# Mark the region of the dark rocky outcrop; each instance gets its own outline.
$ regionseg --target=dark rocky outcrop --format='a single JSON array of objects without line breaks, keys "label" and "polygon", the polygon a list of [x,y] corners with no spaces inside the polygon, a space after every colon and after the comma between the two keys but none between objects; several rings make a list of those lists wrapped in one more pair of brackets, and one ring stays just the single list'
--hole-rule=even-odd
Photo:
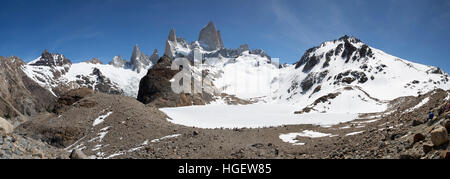
[{"label": "dark rocky outcrop", "polygon": [[299,62],[296,63],[295,68],[297,69],[303,65],[303,64],[307,63],[310,59],[311,52],[312,53],[319,47],[314,47],[309,49],[308,49],[304,55],[302,57]]},{"label": "dark rocky outcrop", "polygon": [[60,66],[70,65],[72,64],[70,60],[64,57],[66,56],[59,54],[51,54],[48,50],[44,50],[44,51],[39,59],[29,64],[29,65],[34,66],[49,66],[53,67]]},{"label": "dark rocky outcrop", "polygon": [[320,58],[314,55],[313,55],[306,63],[302,71],[306,73],[310,71],[311,71],[311,69],[315,67],[319,62],[320,64]]},{"label": "dark rocky outcrop", "polygon": [[347,70],[349,71],[342,72],[335,76],[334,78],[335,80],[333,84],[337,85],[338,84],[344,83],[349,84],[353,83],[354,81],[358,81],[358,83],[364,83],[368,81],[368,78],[364,72],[355,71]]},{"label": "dark rocky outcrop", "polygon": [[145,104],[153,105],[159,107],[173,107],[182,106],[199,105],[203,105],[209,103],[212,99],[212,95],[204,92],[199,94],[188,94],[184,93],[180,94],[177,94],[172,91],[171,84],[170,80],[180,71],[178,70],[171,70],[172,61],[168,56],[163,56],[153,68],[149,70],[146,76],[141,79],[139,89],[137,100]]},{"label": "dark rocky outcrop", "polygon": [[[27,76],[22,70],[22,67],[26,64],[21,59],[14,57],[4,58],[6,57],[0,57],[0,80],[2,83],[0,83],[0,116],[2,117],[11,118],[22,115],[31,115],[53,109],[54,102],[56,99],[49,91],[43,88],[38,84]],[[3,83],[5,80],[8,83]]]},{"label": "dark rocky outcrop", "polygon": [[[77,102],[90,95],[94,94],[94,92],[92,89],[84,88],[79,88],[81,89],[77,89],[71,90],[59,98],[58,99],[56,103],[55,108],[53,112],[58,113],[60,113],[64,111]],[[83,103],[85,107],[88,103],[92,104],[87,106],[90,106],[95,105],[95,102],[90,102],[84,101]]]},{"label": "dark rocky outcrop", "polygon": [[323,79],[328,75],[328,70],[318,73],[313,72],[308,74],[308,76],[300,83],[300,87],[301,87],[303,92],[301,93],[305,93],[311,89],[314,84],[318,84],[322,83]]},{"label": "dark rocky outcrop", "polygon": [[93,89],[96,91],[111,94],[119,95],[123,95],[124,94],[123,90],[119,88],[118,84],[117,84],[113,82],[108,78],[102,74],[102,73],[99,68],[94,68],[91,74],[86,76],[84,75],[77,75],[76,78],[77,78],[75,82],[78,87],[83,88],[88,88]]},{"label": "dark rocky outcrop", "polygon": [[346,56],[346,64],[349,61],[352,56],[352,55],[356,50],[357,52],[357,48],[354,46],[352,44],[348,39],[344,39],[344,50],[341,56],[341,57],[345,58]]}]

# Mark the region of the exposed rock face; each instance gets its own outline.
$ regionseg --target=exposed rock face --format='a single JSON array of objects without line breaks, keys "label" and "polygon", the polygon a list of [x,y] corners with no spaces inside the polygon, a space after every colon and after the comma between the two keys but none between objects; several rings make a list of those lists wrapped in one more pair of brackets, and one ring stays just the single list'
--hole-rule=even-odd
[{"label": "exposed rock face", "polygon": [[85,88],[89,88],[94,90],[100,92],[111,94],[122,95],[124,94],[123,90],[119,88],[119,85],[113,82],[108,78],[102,74],[102,73],[99,68],[94,68],[91,74],[87,75],[77,75],[76,77],[76,81],[74,82],[78,87]]},{"label": "exposed rock face", "polygon": [[153,53],[150,57],[150,62],[151,60],[152,64],[156,64],[158,61],[160,57],[159,56],[158,51],[156,48]]},{"label": "exposed rock face", "polygon": [[58,54],[52,54],[47,51],[49,50],[44,50],[44,51],[41,56],[41,57],[30,63],[29,65],[36,66],[52,66],[52,67],[69,65],[70,66],[72,64],[70,60],[66,59],[64,55]]},{"label": "exposed rock face", "polygon": [[[54,112],[56,113],[60,113],[71,107],[74,103],[78,102],[84,98],[90,95],[94,94],[94,91],[90,89],[86,88],[81,88],[79,89],[75,89],[68,92],[60,97],[57,101]],[[95,105],[95,102],[91,102],[92,104],[90,105]],[[83,104],[87,104],[85,101]]]},{"label": "exposed rock face", "polygon": [[76,149],[72,150],[72,151],[69,157],[71,158],[69,159],[89,159],[89,157],[85,155],[82,151],[78,149]]},{"label": "exposed rock face", "polygon": [[176,39],[177,39],[176,35],[175,30],[173,27],[170,32],[168,37],[168,41],[174,42],[178,42],[177,41]]},{"label": "exposed rock face", "polygon": [[164,55],[172,59],[174,59],[176,56],[176,47],[178,44],[177,38],[176,36],[175,29],[172,28],[166,41],[166,43]]},{"label": "exposed rock face", "polygon": [[333,84],[338,84],[343,83],[350,84],[357,80],[359,84],[360,83],[364,83],[368,81],[368,79],[365,73],[364,72],[356,71],[352,71],[351,70],[344,72],[340,73],[334,77],[335,81],[334,80]]},{"label": "exposed rock face", "polygon": [[[324,71],[320,73],[309,73],[309,74],[300,84],[301,90],[302,88],[303,93],[305,93],[311,89],[314,84],[320,84],[327,75],[328,73],[328,71]],[[292,87],[296,88],[295,86]]]},{"label": "exposed rock face", "polygon": [[52,110],[55,98],[49,91],[43,88],[31,79],[22,71],[22,67],[26,65],[21,59],[14,57],[4,58],[6,57],[0,57],[0,81],[3,81],[0,84],[0,116],[8,118],[11,118],[22,115],[32,115],[41,112]]},{"label": "exposed rock face", "polygon": [[13,129],[13,127],[9,122],[4,119],[0,117],[0,137],[5,136],[11,133],[12,133]]},{"label": "exposed rock face", "polygon": [[271,60],[270,56],[267,55],[264,51],[260,49],[256,49],[250,50],[247,44],[241,45],[238,49],[225,48],[224,43],[221,36],[221,32],[217,30],[213,22],[211,22],[201,30],[198,41],[195,41],[188,44],[186,40],[180,37],[177,37],[174,29],[171,30],[168,37],[166,41],[166,45],[164,55],[168,57],[172,60],[179,57],[186,58],[191,61],[195,60],[194,59],[194,53],[202,53],[195,55],[202,56],[204,59],[209,58],[236,58],[244,54],[242,53],[248,50],[250,54],[258,55],[262,57],[266,57]]},{"label": "exposed rock face", "polygon": [[71,84],[59,81],[59,79],[68,72],[71,68],[72,64],[70,60],[63,55],[56,53],[52,54],[45,50],[40,57],[32,61],[27,65],[23,68],[28,77],[37,83],[42,87],[48,90],[55,96],[57,96],[72,88]]},{"label": "exposed rock face", "polygon": [[130,61],[128,61],[124,59],[120,56],[115,56],[109,64],[109,65],[113,65],[114,67],[121,68],[128,68],[139,73],[146,70],[151,66],[154,64],[152,63],[156,58],[157,60],[158,53],[156,50],[153,55],[151,57],[141,52],[141,51],[137,43],[133,49],[133,50]]},{"label": "exposed rock face", "polygon": [[130,61],[127,65],[130,69],[131,68],[139,73],[144,70],[145,70],[152,65],[150,59],[150,57],[141,52],[139,47],[140,46],[136,45],[133,50],[133,52]]},{"label": "exposed rock face", "polygon": [[213,100],[212,95],[207,93],[197,94],[177,94],[172,91],[171,84],[170,80],[180,71],[175,70],[171,70],[172,60],[164,55],[155,66],[151,69],[150,69],[145,77],[141,79],[139,89],[137,100],[145,104],[150,104],[159,107],[176,107],[181,106],[200,105],[204,105],[209,102]]},{"label": "exposed rock face", "polygon": [[[59,115],[72,112],[69,109],[73,108],[90,109],[96,106],[97,102],[84,99],[93,95],[95,91],[85,88],[80,89],[72,90],[61,96],[58,100],[54,112],[56,113],[33,116],[33,119],[26,122],[18,126],[15,131],[18,134],[43,141],[55,147],[64,148],[72,144],[82,137],[89,128],[92,127],[92,123],[88,126],[80,126],[79,124],[86,120],[86,114],[78,112],[76,113],[71,113],[70,119],[62,120]],[[97,114],[100,111],[96,111]]]},{"label": "exposed rock face", "polygon": [[115,56],[111,62],[110,61],[109,65],[113,65],[115,67],[120,68],[124,68],[126,63],[128,62],[120,56]]},{"label": "exposed rock face", "polygon": [[87,63],[96,64],[102,64],[102,63],[99,59],[95,57],[96,58],[92,58],[91,60],[84,61]]},{"label": "exposed rock face", "polygon": [[50,72],[52,72],[53,80],[55,80],[68,72],[72,64],[70,60],[68,59],[63,55],[57,53],[53,54],[50,53],[46,50],[45,49],[41,56],[37,59],[29,63],[28,65],[33,66],[43,66],[48,67],[50,68]]},{"label": "exposed rock face", "polygon": [[123,94],[123,90],[119,88],[117,84],[113,83],[110,79],[104,76],[98,68],[94,68],[92,74],[90,75],[94,75],[96,78],[96,80],[93,89],[95,89],[95,91],[97,91],[110,94],[122,95]]},{"label": "exposed rock face", "polygon": [[202,47],[206,48],[205,49],[209,50],[213,50],[220,49],[224,47],[221,36],[220,31],[217,31],[217,30],[213,22],[209,22],[208,25],[201,30],[198,41],[203,45],[207,45]]}]

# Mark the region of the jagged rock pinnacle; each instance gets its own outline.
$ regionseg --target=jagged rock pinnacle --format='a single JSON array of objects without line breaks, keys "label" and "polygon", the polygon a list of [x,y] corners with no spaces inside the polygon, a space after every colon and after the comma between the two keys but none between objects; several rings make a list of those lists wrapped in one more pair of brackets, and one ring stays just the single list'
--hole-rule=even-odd
[{"label": "jagged rock pinnacle", "polygon": [[156,64],[159,59],[159,56],[158,51],[156,48],[153,53],[150,57],[150,62],[151,60],[152,64]]},{"label": "jagged rock pinnacle", "polygon": [[168,39],[169,41],[176,42],[176,35],[175,30],[176,29],[172,28],[169,34]]},{"label": "jagged rock pinnacle", "polygon": [[220,31],[217,31],[217,30],[213,22],[209,22],[207,26],[202,29],[199,36],[199,42],[200,42],[207,46],[208,47],[203,47],[206,48],[208,50],[213,50],[220,49],[224,47],[223,44],[222,39],[220,35]]},{"label": "jagged rock pinnacle", "polygon": [[166,41],[166,45],[164,55],[170,58],[174,58],[175,52],[173,48],[173,46],[177,44],[176,35],[174,28],[172,28],[170,32],[167,40]]}]

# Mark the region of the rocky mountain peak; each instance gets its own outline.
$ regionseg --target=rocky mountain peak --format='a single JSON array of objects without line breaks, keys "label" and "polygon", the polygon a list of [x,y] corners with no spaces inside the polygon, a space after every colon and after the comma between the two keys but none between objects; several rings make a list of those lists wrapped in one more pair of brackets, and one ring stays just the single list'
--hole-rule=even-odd
[{"label": "rocky mountain peak", "polygon": [[175,30],[176,29],[172,28],[169,34],[168,39],[168,40],[176,43],[177,39],[176,35]]},{"label": "rocky mountain peak", "polygon": [[371,48],[367,45],[363,43],[358,38],[351,36],[346,35],[336,40],[332,41],[328,41],[323,43],[319,46],[314,47],[307,50],[300,60],[300,61],[296,63],[296,68],[299,68],[304,65],[303,72],[309,72],[313,67],[321,62],[321,60],[325,60],[323,67],[324,68],[328,67],[331,60],[339,57],[345,60],[345,63],[349,63],[351,61],[359,61],[364,59],[373,58],[373,53]]},{"label": "rocky mountain peak", "polygon": [[337,40],[342,41],[347,41],[353,43],[357,43],[361,42],[361,40],[353,36],[351,36],[345,35],[341,37]]},{"label": "rocky mountain peak", "polygon": [[110,61],[109,65],[113,65],[114,67],[123,68],[127,62],[125,59],[124,59],[119,55],[117,56],[115,56],[111,62]]},{"label": "rocky mountain peak", "polygon": [[85,61],[86,63],[97,64],[102,64],[102,62],[96,57],[94,58],[93,58],[89,60]]},{"label": "rocky mountain peak", "polygon": [[139,61],[139,60],[141,53],[139,46],[136,44],[134,47],[131,58],[132,63],[134,61]]},{"label": "rocky mountain peak", "polygon": [[135,45],[130,61],[127,66],[131,68],[139,73],[143,70],[151,65],[150,57],[141,52],[139,46],[137,45]]},{"label": "rocky mountain peak", "polygon": [[170,58],[174,58],[175,56],[176,51],[174,47],[175,46],[177,45],[177,41],[176,37],[175,30],[174,31],[173,27],[169,33],[168,39],[166,41],[166,45],[165,49],[164,56],[166,56]]},{"label": "rocky mountain peak", "polygon": [[200,32],[199,39],[198,41],[204,46],[203,48],[207,50],[215,50],[219,49],[224,48],[224,47],[221,36],[220,35],[220,31],[217,31],[216,27],[212,21],[210,22],[209,22],[207,26],[203,28]]},{"label": "rocky mountain peak", "polygon": [[48,50],[44,50],[40,57],[37,59],[29,63],[30,65],[35,66],[48,66],[52,67],[69,65],[70,66],[72,64],[70,60],[66,58],[64,57],[66,56],[57,53],[55,54],[51,54]]},{"label": "rocky mountain peak", "polygon": [[156,64],[158,61],[160,57],[159,56],[158,50],[156,48],[153,53],[150,57],[150,61],[154,64]]}]

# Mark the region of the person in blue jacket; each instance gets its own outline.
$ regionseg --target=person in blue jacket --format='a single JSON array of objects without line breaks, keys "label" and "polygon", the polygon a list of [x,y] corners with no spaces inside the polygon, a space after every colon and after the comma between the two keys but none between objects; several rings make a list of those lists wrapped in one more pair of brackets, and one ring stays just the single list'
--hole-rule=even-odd
[{"label": "person in blue jacket", "polygon": [[429,114],[428,120],[432,120],[434,117],[434,113],[431,111]]}]

